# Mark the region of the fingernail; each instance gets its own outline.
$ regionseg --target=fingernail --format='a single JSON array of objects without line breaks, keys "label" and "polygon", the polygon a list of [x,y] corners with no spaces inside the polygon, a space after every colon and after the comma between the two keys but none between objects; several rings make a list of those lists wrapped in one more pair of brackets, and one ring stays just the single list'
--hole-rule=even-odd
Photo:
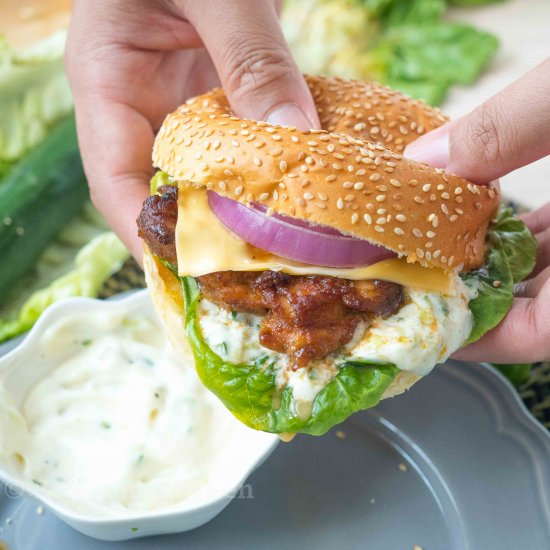
[{"label": "fingernail", "polygon": [[446,125],[425,135],[408,145],[404,152],[405,157],[415,161],[424,163],[436,168],[445,168],[449,161],[449,133]]},{"label": "fingernail", "polygon": [[295,126],[299,129],[304,130],[308,130],[314,127],[313,123],[299,106],[293,103],[285,103],[278,106],[272,111],[268,115],[266,118],[266,122],[274,125],[289,126]]}]

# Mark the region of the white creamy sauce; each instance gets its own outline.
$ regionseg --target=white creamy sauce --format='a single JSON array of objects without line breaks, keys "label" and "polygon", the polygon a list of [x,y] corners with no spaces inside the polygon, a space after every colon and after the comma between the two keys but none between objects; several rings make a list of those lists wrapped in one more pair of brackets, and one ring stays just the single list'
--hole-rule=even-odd
[{"label": "white creamy sauce", "polygon": [[260,345],[258,339],[261,316],[229,312],[203,299],[199,306],[199,322],[204,338],[213,350],[225,360],[233,362],[249,363],[266,356],[274,363],[276,370],[276,384],[280,388],[290,385],[297,408],[305,408],[301,404],[311,405],[316,396],[332,379],[338,373],[337,364],[351,359],[361,359],[379,363],[392,363],[400,369],[421,376],[428,374],[437,363],[443,362],[467,340],[473,325],[473,317],[467,303],[475,297],[475,290],[468,288],[459,277],[455,276],[453,296],[413,289],[406,289],[407,303],[393,315],[385,319],[377,319],[367,328],[363,322],[357,329],[352,340],[345,347],[321,360],[312,362],[309,367],[295,371],[289,370],[286,356],[272,351]]},{"label": "white creamy sauce", "polygon": [[[201,385],[192,366],[184,364],[166,344],[160,327],[152,317],[126,318],[118,314],[112,318],[103,312],[100,317],[77,314],[53,325],[43,336],[41,358],[55,361],[58,365],[35,385],[26,396],[19,411],[13,406],[4,417],[2,428],[2,454],[9,452],[11,464],[26,478],[77,510],[113,515],[121,515],[167,508],[197,496],[208,482],[208,477],[236,422],[220,403]],[[6,427],[8,416],[14,424]]]}]

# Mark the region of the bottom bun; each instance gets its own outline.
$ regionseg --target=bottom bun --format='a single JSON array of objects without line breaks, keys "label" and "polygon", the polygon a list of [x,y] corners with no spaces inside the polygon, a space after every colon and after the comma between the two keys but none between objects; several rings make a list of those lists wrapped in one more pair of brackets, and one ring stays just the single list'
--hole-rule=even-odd
[{"label": "bottom bun", "polygon": [[[193,355],[185,333],[184,305],[180,285],[172,273],[145,247],[144,254],[144,268],[147,285],[150,291],[155,310],[163,323],[169,340],[188,360],[193,360]],[[406,371],[400,371],[383,394],[382,399],[398,395],[406,391],[422,377]]]}]

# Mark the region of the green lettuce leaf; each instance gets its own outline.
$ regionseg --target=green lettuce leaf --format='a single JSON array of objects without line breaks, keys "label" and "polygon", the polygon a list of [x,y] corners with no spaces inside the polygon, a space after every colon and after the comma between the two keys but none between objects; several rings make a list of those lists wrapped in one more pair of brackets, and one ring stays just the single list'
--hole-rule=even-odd
[{"label": "green lettuce leaf", "polygon": [[511,271],[514,283],[521,281],[531,273],[535,265],[536,258],[537,244],[536,240],[527,227],[519,218],[515,217],[512,208],[501,208],[496,221],[490,229],[490,234],[497,235],[500,237]]},{"label": "green lettuce leaf", "polygon": [[112,232],[105,232],[95,238],[80,250],[75,259],[74,269],[54,281],[45,288],[35,291],[23,304],[16,318],[11,320],[0,320],[0,342],[15,336],[30,329],[39,317],[48,306],[57,301],[71,296],[95,297],[106,280],[120,269],[125,260],[129,257],[129,253],[120,240]]},{"label": "green lettuce leaf", "polygon": [[496,37],[467,25],[445,21],[443,17],[447,4],[445,0],[290,0],[285,3],[282,20],[287,39],[300,68],[305,72],[379,81],[432,104],[441,103],[451,85],[472,83],[491,60],[498,46]]},{"label": "green lettuce leaf", "polygon": [[528,229],[522,221],[514,217],[511,208],[501,207],[495,221],[490,227],[487,234],[488,247],[484,265],[479,269],[463,274],[462,277],[466,284],[477,290],[477,297],[468,304],[474,316],[474,327],[467,343],[474,342],[501,322],[512,305],[514,297],[514,284],[527,276],[532,270],[535,264],[536,256],[536,241]]},{"label": "green lettuce leaf", "polygon": [[393,87],[431,103],[440,103],[450,86],[457,84],[466,85],[473,83],[492,58],[498,47],[498,40],[492,35],[462,24],[437,22],[432,24],[402,24],[390,27],[371,54],[371,67],[382,68],[380,76],[383,81]]},{"label": "green lettuce leaf", "polygon": [[469,307],[474,317],[474,325],[467,343],[475,342],[487,332],[498,325],[512,306],[513,300],[513,279],[502,242],[499,238],[489,250],[486,256],[485,265],[478,269],[462,275],[464,282],[477,290],[477,297],[469,302]]},{"label": "green lettuce leaf", "polygon": [[301,414],[296,410],[291,388],[287,387],[281,392],[276,388],[275,373],[271,365],[260,359],[251,365],[234,364],[224,361],[208,346],[202,336],[196,313],[200,296],[198,287],[193,277],[180,278],[186,311],[186,333],[194,354],[196,370],[203,384],[216,395],[239,420],[254,429],[275,433],[306,433],[319,436],[355,412],[375,406],[398,372],[397,367],[389,364],[375,364],[357,361],[344,363],[335,378],[321,390],[314,400],[311,414]]},{"label": "green lettuce leaf", "polygon": [[44,139],[49,129],[56,121],[69,113],[72,109],[73,102],[63,65],[63,55],[66,32],[59,32],[30,48],[16,51],[11,48],[4,37],[0,36],[0,123],[0,163],[16,160],[32,147]]}]

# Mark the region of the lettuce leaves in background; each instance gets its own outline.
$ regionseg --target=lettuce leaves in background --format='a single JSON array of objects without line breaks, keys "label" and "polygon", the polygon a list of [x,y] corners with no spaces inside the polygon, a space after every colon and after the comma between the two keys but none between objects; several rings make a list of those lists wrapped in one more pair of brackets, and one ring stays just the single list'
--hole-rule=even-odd
[{"label": "lettuce leaves in background", "polygon": [[288,41],[300,67],[305,72],[326,74],[359,79],[374,79],[433,104],[438,104],[443,100],[451,86],[458,84],[467,85],[472,83],[488,64],[497,50],[498,42],[494,36],[464,24],[447,22],[443,17],[447,7],[446,0],[296,0],[288,0],[283,11],[283,25]]},{"label": "lettuce leaves in background", "polygon": [[[120,269],[122,265],[129,257],[129,253],[120,240],[112,232],[104,232],[98,234],[78,252],[74,261],[74,267],[66,273],[66,258],[67,250],[59,250],[60,245],[50,247],[50,256],[55,255],[56,251],[60,255],[62,275],[58,276],[47,286],[40,288],[44,283],[44,279],[37,279],[39,288],[32,293],[22,304],[16,303],[10,306],[18,312],[15,317],[8,320],[0,320],[0,342],[15,336],[30,329],[47,307],[58,300],[73,296],[96,297],[105,281]],[[83,237],[87,239],[86,229],[82,230],[78,219],[70,225],[66,230],[80,230]],[[38,267],[45,269],[44,263],[52,262],[52,258],[46,256]],[[78,247],[83,245],[79,242]],[[67,248],[71,249],[70,244]]]},{"label": "lettuce leaves in background", "polygon": [[440,24],[404,25],[391,28],[385,35],[383,40],[371,53],[373,59],[381,58],[376,64],[383,69],[378,75],[383,82],[412,96],[420,98],[431,104],[439,104],[445,97],[450,87],[457,84],[468,85],[473,83],[492,58],[498,47],[497,39],[488,33],[482,32],[462,24]]},{"label": "lettuce leaves in background", "polygon": [[63,65],[63,55],[66,33],[61,31],[32,47],[22,50],[13,50],[4,37],[0,37],[0,177],[8,164],[18,159],[27,151],[44,139],[53,123],[70,113],[73,105],[72,98]]}]

